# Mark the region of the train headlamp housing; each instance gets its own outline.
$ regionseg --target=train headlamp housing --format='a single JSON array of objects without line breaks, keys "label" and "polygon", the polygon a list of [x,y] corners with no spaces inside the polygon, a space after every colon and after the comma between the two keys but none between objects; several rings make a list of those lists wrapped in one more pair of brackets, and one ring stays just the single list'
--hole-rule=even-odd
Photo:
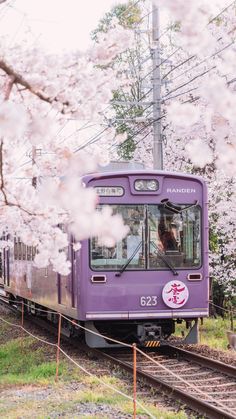
[{"label": "train headlamp housing", "polygon": [[134,182],[134,187],[136,191],[144,191],[149,192],[147,191],[153,192],[157,191],[159,187],[159,184],[157,180],[155,179],[139,179]]}]

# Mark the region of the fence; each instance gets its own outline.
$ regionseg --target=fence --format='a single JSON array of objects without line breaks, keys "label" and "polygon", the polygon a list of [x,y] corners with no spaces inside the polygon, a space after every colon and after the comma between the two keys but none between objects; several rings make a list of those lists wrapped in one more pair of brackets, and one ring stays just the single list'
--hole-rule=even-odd
[{"label": "fence", "polygon": [[[55,380],[58,381],[59,377],[60,353],[62,353],[69,361],[75,365],[86,374],[96,379],[104,386],[121,395],[127,399],[133,401],[133,418],[136,419],[137,413],[137,406],[149,415],[149,417],[155,419],[155,416],[144,406],[137,400],[137,352],[162,369],[166,371],[174,377],[177,378],[186,385],[194,390],[196,396],[197,395],[202,396],[206,394],[194,385],[168,369],[159,362],[153,359],[134,344],[128,344],[108,337],[98,333],[99,332],[92,331],[79,324],[60,313],[54,311],[50,311],[37,308],[34,309],[39,312],[52,313],[58,315],[58,326],[57,343],[52,343],[45,340],[34,335],[24,327],[25,313],[24,306],[27,305],[23,300],[18,302],[9,300],[8,301],[21,306],[21,324],[12,323],[1,317],[0,318],[1,321],[13,327],[19,328],[29,335],[45,344],[56,348],[56,371]],[[83,367],[66,353],[61,347],[61,330],[62,318],[73,324],[73,325],[105,339],[131,349],[133,353],[133,397],[129,396],[116,388],[106,383],[100,378]],[[225,409],[225,406],[218,400],[217,404]],[[210,398],[213,403],[215,403],[216,399]],[[211,301],[210,304],[214,305]],[[223,310],[230,311],[225,309]]]}]

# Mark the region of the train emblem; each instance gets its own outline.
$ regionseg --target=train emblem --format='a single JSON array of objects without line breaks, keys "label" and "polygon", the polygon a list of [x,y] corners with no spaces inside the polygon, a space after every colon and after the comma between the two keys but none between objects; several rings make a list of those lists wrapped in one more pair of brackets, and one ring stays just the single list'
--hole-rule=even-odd
[{"label": "train emblem", "polygon": [[183,306],[184,306],[187,301],[189,296],[189,292],[187,286],[181,281],[172,280],[165,285],[162,292],[162,296],[164,303],[168,306],[172,308],[179,308]]}]

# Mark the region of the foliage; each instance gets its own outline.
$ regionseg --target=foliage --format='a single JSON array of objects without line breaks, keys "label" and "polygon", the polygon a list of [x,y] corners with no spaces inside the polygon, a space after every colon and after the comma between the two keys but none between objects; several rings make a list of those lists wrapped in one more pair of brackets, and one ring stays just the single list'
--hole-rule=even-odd
[{"label": "foliage", "polygon": [[110,11],[106,13],[104,17],[100,20],[97,27],[91,34],[91,38],[96,41],[98,40],[98,34],[102,32],[107,32],[110,28],[114,21],[115,17],[121,26],[127,29],[134,29],[135,25],[139,22],[140,18],[140,10],[139,6],[135,4],[137,2],[130,0],[126,3],[122,3],[112,7]]},{"label": "foliage", "polygon": [[[18,384],[42,382],[55,378],[56,364],[55,362],[45,362],[45,354],[48,353],[48,349],[44,348],[39,345],[35,347],[35,341],[30,336],[25,338],[18,338],[7,342],[6,344],[0,345],[0,384]],[[62,362],[60,369],[60,375],[65,368]]]},{"label": "foliage", "polygon": [[128,1],[127,3],[115,6],[104,17],[99,23],[97,28],[92,32],[92,38],[98,40],[100,35],[108,30],[113,24],[114,20],[118,19],[119,24],[125,28],[133,29],[135,33],[134,37],[135,41],[132,47],[117,57],[115,64],[119,70],[119,72],[129,76],[131,78],[129,88],[121,89],[114,91],[111,103],[113,108],[113,113],[112,124],[116,130],[116,134],[126,133],[126,138],[118,144],[115,153],[113,147],[112,159],[120,159],[131,160],[134,156],[137,144],[136,138],[138,133],[146,133],[146,127],[147,111],[142,103],[147,93],[146,88],[143,87],[142,82],[143,73],[146,68],[143,64],[145,61],[146,47],[140,34],[141,31],[140,22],[142,22],[142,1],[138,4],[134,1]]},{"label": "foliage", "polygon": [[[45,267],[52,263],[53,269],[67,276],[70,270],[70,264],[67,257],[68,236],[57,225],[67,224],[70,233],[79,241],[92,235],[99,236],[101,241],[110,246],[125,235],[127,230],[119,216],[113,217],[108,208],[98,214],[96,208],[97,197],[93,190],[84,188],[81,179],[84,174],[96,170],[98,163],[104,160],[95,150],[89,155],[79,150],[84,137],[76,132],[64,139],[60,134],[72,119],[78,121],[97,118],[98,124],[103,123],[102,114],[107,103],[112,97],[112,92],[128,82],[110,64],[120,54],[131,46],[133,37],[131,32],[115,23],[109,31],[100,36],[99,42],[85,54],[78,51],[59,55],[45,53],[37,44],[28,46],[27,39],[19,45],[14,44],[6,45],[1,38],[0,61],[0,200],[1,209],[0,226],[1,248],[12,247],[14,237],[20,237],[23,243],[36,247],[38,252],[34,261],[37,267]],[[104,140],[109,136],[114,136],[115,132],[111,127],[104,135]]]},{"label": "foliage", "polygon": [[[179,25],[178,30],[169,30],[162,42],[166,49],[166,55],[175,59],[170,69],[164,71],[163,79],[169,82],[162,88],[163,100],[163,121],[166,143],[164,149],[165,170],[184,171],[203,176],[207,180],[209,192],[210,255],[211,277],[217,283],[227,298],[233,299],[235,295],[236,263],[235,256],[236,216],[236,185],[235,181],[236,137],[236,127],[233,111],[235,107],[236,99],[234,84],[235,63],[234,56],[236,51],[234,42],[236,17],[234,5],[217,1],[211,2],[210,6],[205,0],[191,2],[191,6],[182,0],[174,1],[159,0],[160,16],[164,9],[168,9],[171,22],[176,21]],[[139,155],[149,157],[141,151]]]},{"label": "foliage", "polygon": [[[208,181],[209,193],[210,243],[210,262],[212,279],[217,282],[224,293],[232,299],[235,293],[236,264],[235,260],[236,204],[235,164],[236,154],[236,127],[234,113],[236,97],[235,90],[235,56],[236,49],[234,41],[236,22],[235,6],[224,1],[215,0],[209,5],[206,0],[194,1],[190,5],[183,0],[160,0],[156,2],[160,9],[161,34],[160,41],[160,49],[162,56],[162,127],[164,146],[165,170],[187,172],[203,176]],[[152,70],[149,65],[143,65],[141,72],[132,72],[134,65],[139,69],[140,60],[134,61],[133,56],[127,54],[120,59],[126,63],[132,73],[134,80],[128,94],[119,89],[115,93],[113,104],[115,116],[112,122],[118,132],[127,135],[122,143],[114,145],[110,150],[116,157],[141,161],[148,167],[152,167],[152,130],[148,121],[148,113],[141,103],[149,100],[152,90],[146,95],[147,91],[143,91],[143,79],[152,86]],[[109,19],[105,17],[99,30],[106,30],[116,12],[115,7],[109,15]],[[137,57],[142,55],[142,42],[136,36],[134,49]],[[140,101],[140,106],[116,105],[122,101],[128,103],[133,100]],[[169,20],[162,28],[162,17],[167,11]],[[137,128],[134,123],[140,116],[145,121]],[[145,43],[149,45],[149,52],[152,53],[152,46],[147,34]],[[140,5],[142,23],[145,15]],[[133,120],[132,126],[129,119]],[[117,150],[116,156],[113,149]]]},{"label": "foliage", "polygon": [[[203,325],[199,325],[200,344],[204,344],[212,348],[212,349],[227,350],[228,346],[228,341],[226,332],[230,329],[230,321],[228,315],[223,318],[220,316],[215,317],[203,318]],[[176,326],[176,336],[181,336],[181,331],[185,332],[185,325],[181,324]],[[235,320],[236,322],[236,317]]]}]

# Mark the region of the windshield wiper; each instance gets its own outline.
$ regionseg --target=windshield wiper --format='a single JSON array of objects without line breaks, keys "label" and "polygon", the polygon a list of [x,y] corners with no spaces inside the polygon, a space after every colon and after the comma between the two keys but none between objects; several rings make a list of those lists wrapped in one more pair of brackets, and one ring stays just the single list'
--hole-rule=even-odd
[{"label": "windshield wiper", "polygon": [[126,268],[130,263],[139,250],[142,246],[143,241],[141,240],[138,244],[134,251],[130,257],[127,261],[122,267],[119,271],[119,272],[114,275],[116,276],[122,276],[120,275],[124,272]]},{"label": "windshield wiper", "polygon": [[179,214],[188,209],[194,207],[198,205],[200,203],[197,201],[196,200],[194,204],[190,204],[186,206],[183,208],[180,206],[171,202],[168,198],[161,200],[162,205],[163,203],[164,208],[169,209],[167,210],[171,211],[176,214]]},{"label": "windshield wiper", "polygon": [[178,273],[175,269],[174,266],[173,266],[162,252],[155,243],[156,242],[150,241],[150,244],[155,248],[155,252],[164,262],[169,268],[175,276],[179,274]]}]

